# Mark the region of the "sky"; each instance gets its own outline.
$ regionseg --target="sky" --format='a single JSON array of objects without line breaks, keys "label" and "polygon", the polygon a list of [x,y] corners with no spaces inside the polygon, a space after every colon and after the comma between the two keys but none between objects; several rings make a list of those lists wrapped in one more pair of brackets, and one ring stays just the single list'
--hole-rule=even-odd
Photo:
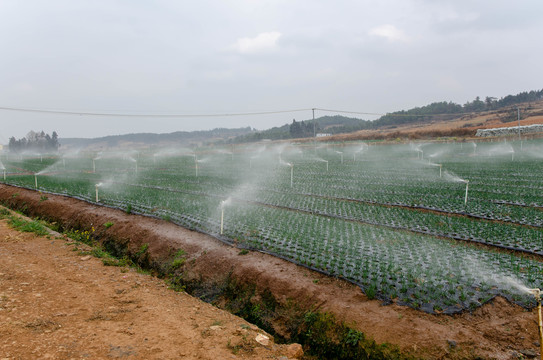
[{"label": "sky", "polygon": [[[439,101],[450,101],[461,104],[488,96],[500,97],[543,88],[543,47],[540,43],[543,35],[543,0],[272,0],[157,0],[153,1],[133,0],[0,0],[0,143],[7,143],[10,137],[21,138],[31,131],[57,132],[60,137],[92,137],[145,132],[162,133],[248,126],[263,129],[312,118],[312,108],[381,114],[425,105]],[[376,116],[344,113],[349,116],[372,120]],[[315,117],[342,113],[316,110]],[[19,111],[9,109],[59,111],[55,113]],[[253,115],[224,116],[220,114],[249,114]]]}]

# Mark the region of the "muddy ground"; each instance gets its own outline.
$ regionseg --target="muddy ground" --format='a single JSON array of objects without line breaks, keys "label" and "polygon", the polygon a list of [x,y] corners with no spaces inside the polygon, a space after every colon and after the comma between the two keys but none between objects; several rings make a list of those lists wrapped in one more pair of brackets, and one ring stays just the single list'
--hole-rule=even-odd
[{"label": "muddy ground", "polygon": [[[126,213],[122,211],[98,206],[70,198],[41,193],[0,184],[0,201],[22,208],[31,216],[39,216],[67,227],[93,229],[100,238],[114,238],[136,250],[146,243],[152,259],[168,259],[179,249],[184,249],[187,257],[184,277],[208,283],[219,282],[228,274],[241,281],[255,285],[259,291],[269,290],[281,304],[296,304],[303,308],[315,308],[332,313],[379,343],[388,342],[415,356],[431,359],[464,359],[468,358],[513,359],[530,357],[539,353],[537,318],[535,310],[527,311],[501,298],[496,299],[471,313],[456,315],[432,315],[394,304],[383,307],[378,300],[368,300],[359,288],[343,281],[330,278],[274,257],[256,252],[241,255],[240,250],[223,244],[210,236],[185,229],[165,221]],[[178,313],[177,305],[147,313],[138,311],[139,298],[145,295],[152,301],[152,297],[185,299],[186,295],[168,291],[156,282],[151,298],[146,292],[135,296],[131,293],[149,286],[133,287],[135,283],[155,282],[136,274],[128,273],[129,281],[120,276],[119,270],[91,265],[94,261],[83,262],[74,255],[63,260],[64,255],[56,255],[66,269],[62,271],[53,265],[46,272],[54,273],[59,281],[71,282],[81,291],[88,287],[78,284],[91,271],[89,290],[108,292],[113,304],[93,306],[91,302],[82,302],[59,312],[59,316],[45,319],[47,334],[41,329],[39,312],[32,303],[17,305],[19,311],[31,314],[30,321],[36,321],[39,337],[64,330],[54,328],[84,308],[85,331],[89,340],[106,324],[115,324],[115,320],[88,320],[94,316],[113,319],[125,315],[124,308],[149,320],[166,314],[162,312]],[[120,326],[109,329],[110,352],[129,352],[128,344],[137,344],[142,354],[150,354],[158,348],[166,354],[175,354],[187,341],[199,345],[201,358],[207,358],[207,341],[213,342],[226,337],[192,338],[162,343],[145,348],[146,338],[152,343],[168,336],[164,331],[173,331],[175,317],[166,318],[164,329],[158,324],[150,336],[139,335],[136,342],[130,343],[125,340],[135,335],[125,334]],[[60,294],[68,290],[45,284],[45,288],[29,292],[25,298],[35,299],[36,293],[40,295],[38,304],[54,303]],[[241,320],[227,320],[227,314],[215,319],[211,316],[199,322],[196,333],[200,335],[217,320],[234,332],[240,330]],[[30,260],[22,263],[16,260],[8,265],[2,260],[2,280],[16,269],[22,274],[35,267]],[[11,295],[29,290],[28,286],[19,283],[32,283],[37,280],[20,278],[18,286],[11,285]],[[285,329],[288,319],[281,319],[275,323],[275,332],[288,337]],[[91,282],[100,274],[105,275],[105,284]],[[15,242],[9,245],[15,254],[19,245]],[[194,300],[199,309],[208,308],[198,300]],[[10,347],[2,333],[2,345]],[[67,263],[73,263],[73,271],[68,272]],[[75,342],[66,336],[66,346]],[[22,325],[20,331],[30,331]],[[34,255],[36,264],[41,257]],[[178,314],[179,319],[190,315]],[[105,223],[115,224],[106,228]],[[2,284],[1,292],[7,291]]]}]

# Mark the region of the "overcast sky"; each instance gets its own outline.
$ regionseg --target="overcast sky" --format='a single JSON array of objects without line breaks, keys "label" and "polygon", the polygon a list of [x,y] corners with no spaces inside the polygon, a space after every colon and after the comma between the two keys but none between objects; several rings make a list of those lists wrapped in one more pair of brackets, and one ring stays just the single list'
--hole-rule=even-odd
[{"label": "overcast sky", "polygon": [[[441,101],[451,101],[462,104],[477,97],[499,97],[543,88],[543,0],[273,0],[164,0],[160,1],[126,0],[0,0],[0,107],[103,113],[144,114],[207,114],[244,113],[319,108],[375,113],[385,113]],[[21,138],[31,130],[57,131],[60,137],[88,137],[141,132],[159,133],[248,126],[263,129],[313,117],[310,110],[257,116],[150,118],[47,114],[0,110],[0,142],[6,143],[10,136]],[[316,111],[316,117],[335,114]]]}]

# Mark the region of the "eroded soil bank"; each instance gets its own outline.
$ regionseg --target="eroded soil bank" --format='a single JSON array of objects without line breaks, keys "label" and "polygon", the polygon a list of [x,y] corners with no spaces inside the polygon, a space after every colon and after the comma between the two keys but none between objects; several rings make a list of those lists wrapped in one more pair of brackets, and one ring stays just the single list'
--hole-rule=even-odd
[{"label": "eroded soil bank", "polygon": [[[453,316],[443,315],[430,315],[405,307],[394,305],[382,306],[378,300],[368,300],[358,287],[308,270],[283,260],[255,252],[243,254],[237,249],[223,244],[210,236],[185,229],[165,221],[126,213],[122,211],[98,206],[67,197],[51,195],[0,184],[0,201],[20,210],[31,216],[36,216],[58,224],[63,228],[86,229],[105,242],[119,244],[119,251],[126,247],[135,253],[148,243],[148,262],[156,268],[171,262],[174,255],[180,249],[184,249],[186,260],[184,264],[183,281],[198,283],[201,297],[205,297],[212,293],[229,278],[255,289],[257,294],[270,295],[287,310],[278,311],[271,322],[274,332],[289,338],[289,309],[298,308],[332,312],[337,317],[379,343],[387,342],[398,346],[403,352],[425,358],[464,359],[475,358],[516,359],[523,353],[529,355],[539,353],[537,318],[535,310],[527,311],[502,299],[498,298],[473,312]],[[206,288],[205,283],[209,289],[208,293],[200,291]]]}]

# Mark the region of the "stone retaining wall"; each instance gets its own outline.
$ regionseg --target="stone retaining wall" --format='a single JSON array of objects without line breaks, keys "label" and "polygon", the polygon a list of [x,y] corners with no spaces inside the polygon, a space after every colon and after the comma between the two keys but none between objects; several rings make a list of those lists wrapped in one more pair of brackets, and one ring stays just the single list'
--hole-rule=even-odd
[{"label": "stone retaining wall", "polygon": [[[475,136],[482,137],[502,136],[509,135],[514,135],[519,133],[519,127],[503,127],[505,128],[482,129],[478,129]],[[520,134],[530,134],[534,133],[543,132],[543,124],[533,124],[535,125],[520,126]]]}]

